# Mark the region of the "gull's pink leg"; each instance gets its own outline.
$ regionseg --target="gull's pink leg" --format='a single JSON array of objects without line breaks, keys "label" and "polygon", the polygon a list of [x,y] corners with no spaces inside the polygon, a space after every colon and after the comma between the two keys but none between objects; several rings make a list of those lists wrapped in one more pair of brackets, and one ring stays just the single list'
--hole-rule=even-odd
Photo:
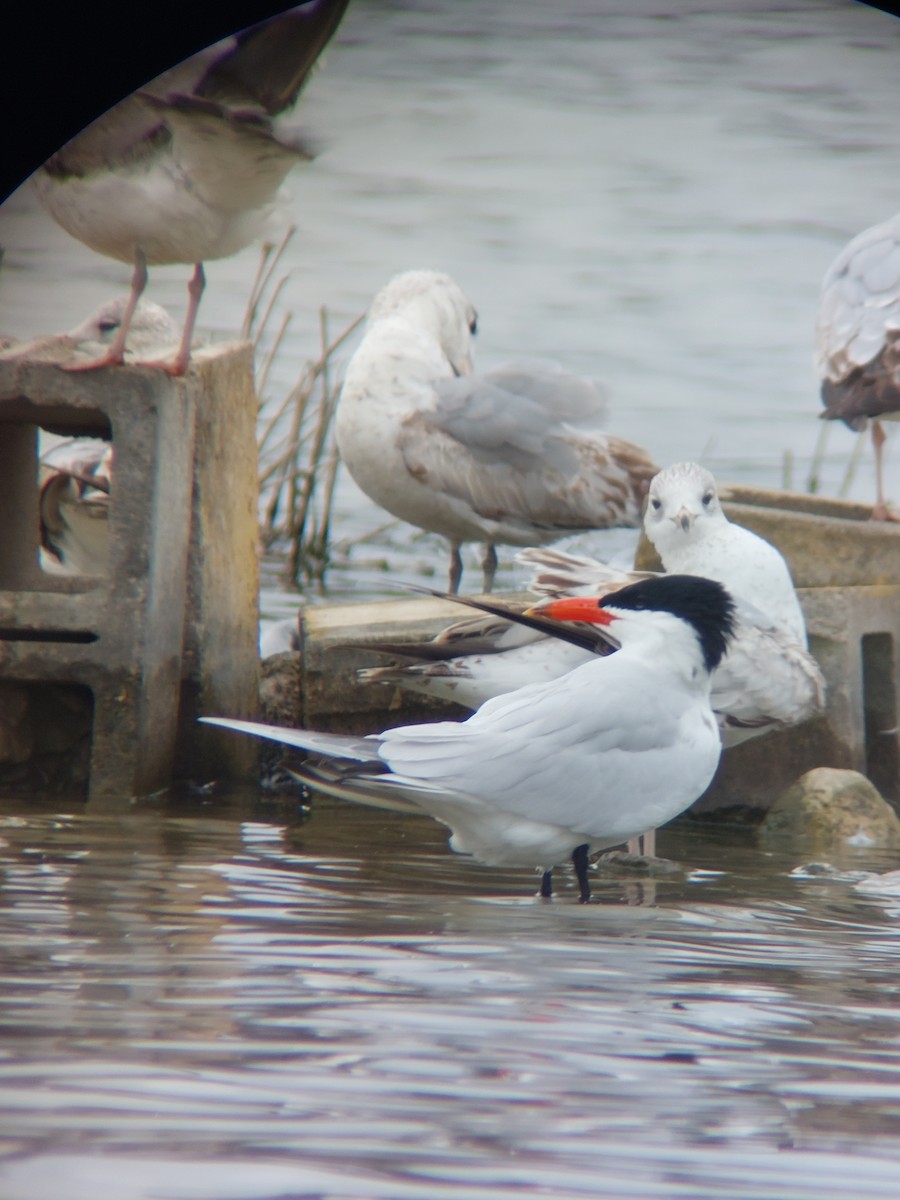
[{"label": "gull's pink leg", "polygon": [[884,498],[882,450],[887,438],[879,420],[873,420],[871,433],[875,460],[877,497],[872,516],[872,520],[892,521],[896,522],[900,521],[900,515],[893,511]]},{"label": "gull's pink leg", "polygon": [[136,307],[147,284],[148,275],[145,255],[138,246],[135,251],[135,262],[128,302],[122,320],[115,338],[106,354],[99,358],[85,363],[62,364],[64,369],[70,371],[82,371],[96,369],[102,367],[123,364],[127,337]]},{"label": "gull's pink leg", "polygon": [[186,371],[190,360],[191,344],[196,318],[206,281],[202,263],[197,263],[188,286],[189,301],[179,348],[174,358],[169,361],[144,361],[140,365],[163,370],[173,376],[182,376]]},{"label": "gull's pink leg", "polygon": [[628,840],[627,845],[628,853],[640,857],[655,857],[655,829],[647,831],[643,834]]}]

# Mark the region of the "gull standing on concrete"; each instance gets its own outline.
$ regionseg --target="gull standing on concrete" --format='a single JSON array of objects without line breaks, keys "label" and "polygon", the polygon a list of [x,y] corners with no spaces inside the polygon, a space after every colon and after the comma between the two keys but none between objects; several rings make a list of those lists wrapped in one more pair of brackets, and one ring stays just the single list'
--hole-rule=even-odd
[{"label": "gull standing on concrete", "polygon": [[886,437],[880,421],[900,417],[900,213],[882,223],[868,228],[851,240],[832,263],[823,281],[816,323],[816,364],[821,380],[821,395],[826,419],[842,419],[851,430],[863,431],[871,420],[871,436],[874,449],[877,499],[871,516],[882,521],[900,519],[889,507],[884,495],[883,448]]},{"label": "gull standing on concrete", "polygon": [[461,544],[472,541],[485,543],[483,590],[490,592],[497,563],[496,544],[540,545],[586,529],[639,525],[642,499],[657,468],[639,446],[598,431],[606,394],[593,382],[542,363],[512,363],[479,376],[472,375],[471,340],[476,328],[476,309],[449,275],[430,270],[411,270],[395,276],[376,297],[369,312],[366,333],[348,367],[337,410],[336,436],[341,458],[361,490],[392,515],[447,538],[451,546],[450,591],[457,593],[462,573]]},{"label": "gull standing on concrete", "polygon": [[[720,581],[736,602],[735,634],[727,654],[712,676],[711,700],[726,748],[770,731],[803,722],[823,711],[826,681],[808,650],[805,623],[786,563],[777,549],[754,533],[728,521],[719,501],[714,476],[696,463],[680,463],[660,472],[651,483],[644,526],[668,573],[693,574]],[[558,643],[539,631],[506,622],[499,616],[479,617],[453,624],[428,643],[367,643],[366,648],[415,660],[403,665],[362,669],[358,674],[361,681],[395,684],[474,708],[495,696],[532,682],[555,678],[593,656],[590,648]],[[529,548],[517,558],[537,570],[530,590],[547,597],[598,595],[653,576],[647,573],[624,571],[589,558],[571,555],[553,548]]]},{"label": "gull standing on concrete", "polygon": [[304,749],[326,761],[302,763],[294,773],[310,786],[340,798],[385,808],[428,814],[451,829],[451,848],[490,865],[532,866],[543,871],[541,895],[551,895],[551,868],[570,859],[575,867],[582,902],[589,900],[588,855],[674,818],[700,796],[713,777],[722,748],[709,701],[709,678],[724,654],[732,629],[732,601],[720,583],[669,575],[641,582],[595,601],[591,618],[621,647],[609,657],[597,657],[556,680],[531,685],[485,703],[469,720],[400,727],[364,739],[211,717],[210,722]]},{"label": "gull standing on concrete", "polygon": [[271,119],[294,103],[315,62],[338,25],[349,0],[316,0],[289,10],[220,42],[168,71],[109,110],[52,156],[32,177],[42,205],[65,230],[97,252],[134,265],[130,301],[117,337],[106,353],[90,364],[74,364],[72,370],[122,363],[132,313],[147,283],[147,264],[195,264],[180,346],[172,360],[153,364],[175,375],[183,374],[189,362],[192,332],[205,282],[202,262],[234,255],[262,233],[284,178],[296,163],[312,156],[297,136],[277,131]]}]

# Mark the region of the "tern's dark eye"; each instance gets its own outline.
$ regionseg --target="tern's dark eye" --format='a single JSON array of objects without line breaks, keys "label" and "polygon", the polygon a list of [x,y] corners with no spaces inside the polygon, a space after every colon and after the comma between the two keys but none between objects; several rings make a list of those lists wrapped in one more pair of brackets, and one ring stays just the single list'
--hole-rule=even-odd
[{"label": "tern's dark eye", "polygon": [[653,510],[657,511],[661,509],[662,505],[661,501],[657,498],[653,497],[650,501],[650,505]]},{"label": "tern's dark eye", "polygon": [[708,507],[711,503],[714,497],[714,493],[712,491],[708,491],[703,495],[702,499],[702,503],[704,507]]}]

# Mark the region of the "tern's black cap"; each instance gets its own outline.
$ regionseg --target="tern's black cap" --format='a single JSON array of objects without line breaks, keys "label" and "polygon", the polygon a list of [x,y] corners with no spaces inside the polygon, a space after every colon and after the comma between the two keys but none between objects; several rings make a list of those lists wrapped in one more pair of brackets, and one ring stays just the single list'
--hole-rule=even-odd
[{"label": "tern's black cap", "polygon": [[722,584],[702,577],[690,575],[661,575],[637,582],[605,596],[599,602],[602,607],[639,611],[668,612],[690,623],[697,632],[707,670],[712,671],[719,665],[727,649],[728,640],[733,634],[735,604],[731,596]]}]

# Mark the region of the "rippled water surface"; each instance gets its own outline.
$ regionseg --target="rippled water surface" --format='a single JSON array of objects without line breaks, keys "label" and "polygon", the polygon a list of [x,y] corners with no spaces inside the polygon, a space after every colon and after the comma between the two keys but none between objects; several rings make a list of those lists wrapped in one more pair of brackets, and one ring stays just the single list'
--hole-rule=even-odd
[{"label": "rippled water surface", "polygon": [[0,1194],[7,1200],[172,1198],[605,1196],[896,1197],[900,1168],[899,897],[854,891],[854,872],[893,865],[886,856],[855,857],[842,877],[791,876],[799,858],[760,851],[748,833],[686,826],[664,834],[662,848],[686,869],[655,882],[597,874],[595,904],[579,906],[570,881],[549,904],[535,897],[537,877],[525,871],[489,872],[451,854],[436,824],[319,802],[304,820],[293,803],[238,795],[174,809],[148,806],[113,812],[0,809],[0,940],[4,952],[0,989]]}]

